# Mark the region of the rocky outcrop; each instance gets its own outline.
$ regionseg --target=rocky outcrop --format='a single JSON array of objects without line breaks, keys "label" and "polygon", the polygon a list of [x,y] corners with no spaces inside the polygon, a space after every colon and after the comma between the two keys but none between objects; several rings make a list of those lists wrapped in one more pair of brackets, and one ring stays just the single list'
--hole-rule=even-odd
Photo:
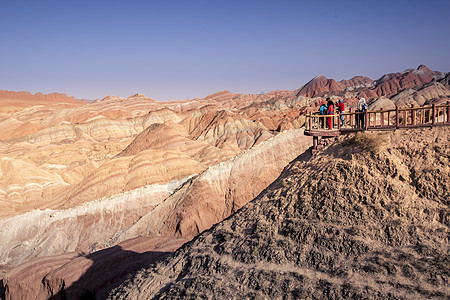
[{"label": "rocky outcrop", "polygon": [[449,191],[446,187],[450,174],[448,157],[450,141],[449,129],[442,128],[386,133],[367,133],[344,137],[311,160],[301,156],[286,167],[281,176],[254,200],[230,217],[202,233],[164,260],[149,268],[138,272],[109,295],[110,299],[170,298],[174,299],[195,297],[220,299],[241,298],[309,298],[332,299],[365,298],[377,299],[448,298],[450,294],[446,287],[449,279],[448,236],[450,231],[448,220]]}]

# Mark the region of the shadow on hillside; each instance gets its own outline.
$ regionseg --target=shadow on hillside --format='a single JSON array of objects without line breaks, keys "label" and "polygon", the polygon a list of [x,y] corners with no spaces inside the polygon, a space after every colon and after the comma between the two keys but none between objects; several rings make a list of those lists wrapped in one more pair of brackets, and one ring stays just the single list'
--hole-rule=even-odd
[{"label": "shadow on hillside", "polygon": [[0,282],[0,299],[3,299],[1,300],[5,299],[5,291],[6,293],[5,288],[3,283],[3,279],[1,279]]},{"label": "shadow on hillside", "polygon": [[[59,278],[54,278],[53,283],[59,285],[52,288],[60,291],[55,295],[49,298],[53,300],[60,299],[105,299],[109,291],[117,287],[130,275],[143,268],[147,268],[156,261],[165,257],[172,252],[167,252],[149,251],[142,253],[138,253],[131,251],[125,250],[120,246],[114,246],[114,247],[106,249],[77,258],[69,263],[67,270],[67,276],[70,276],[70,272],[76,272],[76,268],[82,267],[86,263],[85,259],[93,260],[93,264],[88,268],[80,278],[69,286],[65,288],[65,281],[71,278],[66,278],[61,281]],[[51,283],[52,279],[46,278],[44,284],[48,286],[48,289],[52,289]]]}]

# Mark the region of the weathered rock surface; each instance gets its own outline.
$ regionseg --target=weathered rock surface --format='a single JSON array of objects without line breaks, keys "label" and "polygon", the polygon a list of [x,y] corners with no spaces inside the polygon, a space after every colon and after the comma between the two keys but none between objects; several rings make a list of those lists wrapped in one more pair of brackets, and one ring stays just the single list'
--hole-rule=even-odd
[{"label": "weathered rock surface", "polygon": [[[311,143],[310,137],[304,136],[303,130],[297,129],[283,132],[228,161],[210,167],[197,176],[189,180],[173,181],[166,185],[155,185],[126,192],[71,208],[55,210],[33,211],[26,214],[0,221],[0,235],[5,237],[0,248],[3,266],[15,265],[35,257],[54,255],[67,252],[90,252],[112,246],[122,241],[140,236],[181,236],[189,239],[228,216],[256,196],[271,182],[276,178],[287,163],[309,147]],[[40,285],[44,276],[30,278],[27,286]],[[11,274],[9,282],[17,282],[18,278]],[[59,267],[57,259],[54,268]]]},{"label": "weathered rock surface", "polygon": [[127,280],[109,295],[113,299],[168,298],[172,299],[195,298],[235,299],[240,298],[278,298],[293,299],[302,298],[331,299],[364,298],[377,299],[448,298],[449,266],[449,192],[447,185],[450,178],[450,130],[446,128],[380,133],[367,133],[344,137],[311,160],[300,157],[286,168],[280,177],[255,199],[230,217],[202,233],[164,260],[145,270],[137,272],[133,279]]}]

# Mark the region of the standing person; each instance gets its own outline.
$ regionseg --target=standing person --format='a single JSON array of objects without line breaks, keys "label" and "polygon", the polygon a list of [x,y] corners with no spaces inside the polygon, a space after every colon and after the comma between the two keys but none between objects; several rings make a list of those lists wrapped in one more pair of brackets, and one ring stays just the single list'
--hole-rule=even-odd
[{"label": "standing person", "polygon": [[342,99],[339,99],[338,110],[340,114],[341,126],[342,127],[344,127],[345,123],[345,120],[344,115],[342,115],[345,111],[345,107]]},{"label": "standing person", "polygon": [[[322,100],[321,105],[319,110],[319,114],[321,115],[325,115],[327,114],[327,110],[328,108],[325,102],[323,101]],[[325,126],[324,118],[323,117],[319,117],[319,124],[320,128],[324,128]]]},{"label": "standing person", "polygon": [[[327,114],[329,115],[333,115],[334,113],[334,107],[333,102],[329,99],[331,98],[327,98],[328,101],[327,106],[328,104]],[[329,117],[327,117],[327,121],[328,129],[330,129],[331,131],[332,127],[333,117],[331,116]]]},{"label": "standing person", "polygon": [[358,124],[360,128],[364,128],[365,122],[365,113],[368,107],[366,103],[366,99],[365,98],[361,98],[358,103],[358,112],[363,113],[358,115],[359,116],[359,120]]}]

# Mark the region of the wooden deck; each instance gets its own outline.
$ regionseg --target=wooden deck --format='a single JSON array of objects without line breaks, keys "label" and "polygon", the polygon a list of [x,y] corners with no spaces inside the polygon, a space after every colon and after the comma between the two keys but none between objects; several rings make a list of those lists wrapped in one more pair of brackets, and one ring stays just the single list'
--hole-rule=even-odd
[{"label": "wooden deck", "polygon": [[[370,130],[394,130],[404,128],[415,128],[441,126],[446,126],[450,125],[450,100],[447,104],[418,107],[398,108],[385,110],[360,112],[350,112],[341,114],[329,115],[320,115],[317,113],[311,113],[306,116],[305,131],[305,135],[314,136],[314,150],[319,150],[320,146],[318,142],[319,137],[324,138],[336,137],[342,134],[354,132]],[[344,125],[341,127],[341,116],[344,116]],[[330,129],[327,124],[330,119],[332,127]]]}]

